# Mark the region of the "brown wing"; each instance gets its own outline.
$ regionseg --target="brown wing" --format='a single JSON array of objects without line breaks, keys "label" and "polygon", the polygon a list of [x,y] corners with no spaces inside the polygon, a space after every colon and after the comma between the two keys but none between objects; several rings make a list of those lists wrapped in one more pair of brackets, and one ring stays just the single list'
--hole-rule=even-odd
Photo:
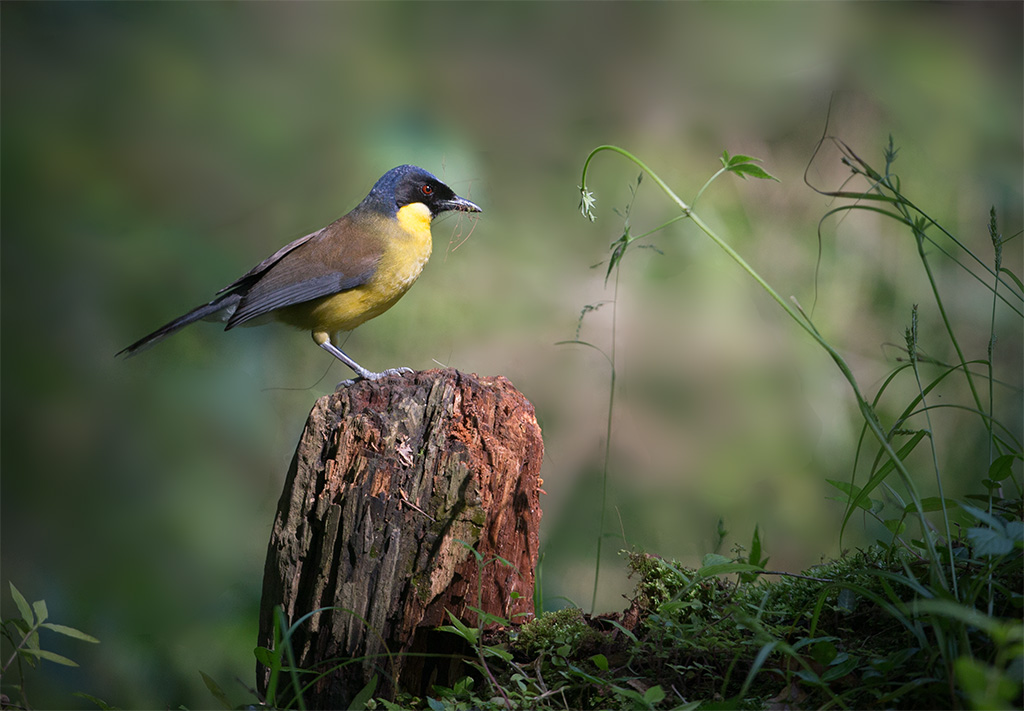
[{"label": "brown wing", "polygon": [[241,285],[247,281],[251,282],[253,277],[257,277],[266,271],[288,253],[321,234],[326,228],[297,239],[279,249],[273,254],[255,266],[251,270],[217,292],[218,294],[229,291]]},{"label": "brown wing", "polygon": [[308,235],[285,246],[227,288],[240,295],[241,299],[226,328],[231,328],[274,310],[355,288],[367,282],[373,275],[383,253],[383,236],[375,218],[362,216],[355,218],[351,214],[338,220],[319,232]]}]

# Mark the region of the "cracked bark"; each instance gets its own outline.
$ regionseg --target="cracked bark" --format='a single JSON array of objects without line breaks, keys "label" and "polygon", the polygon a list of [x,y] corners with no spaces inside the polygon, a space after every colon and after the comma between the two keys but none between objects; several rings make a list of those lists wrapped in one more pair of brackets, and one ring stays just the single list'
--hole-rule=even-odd
[{"label": "cracked bark", "polygon": [[[259,627],[259,646],[274,648],[274,609],[280,606],[289,625],[312,612],[290,638],[297,666],[312,672],[302,680],[314,682],[302,695],[309,708],[347,708],[354,696],[376,676],[376,695],[392,698],[399,688],[421,695],[432,683],[450,684],[460,663],[446,656],[462,651],[455,636],[436,632],[436,627],[448,623],[447,610],[472,627],[478,623],[473,606],[505,619],[521,621],[533,612],[533,581],[538,552],[540,466],[544,448],[532,405],[504,378],[481,378],[451,370],[435,370],[373,381],[360,381],[316,401],[293,458],[278,507],[266,561]],[[287,674],[279,675],[277,703],[286,703],[292,694]],[[260,694],[266,694],[270,671],[260,664],[257,676]],[[512,563],[510,567],[495,561],[496,556]],[[482,556],[483,566],[468,545]]]}]

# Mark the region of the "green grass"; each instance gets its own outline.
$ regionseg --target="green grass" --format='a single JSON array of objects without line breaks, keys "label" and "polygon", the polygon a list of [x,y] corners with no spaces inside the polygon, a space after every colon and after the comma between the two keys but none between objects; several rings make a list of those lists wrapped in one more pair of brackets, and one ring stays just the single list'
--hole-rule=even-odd
[{"label": "green grass", "polygon": [[[402,696],[395,705],[377,701],[368,707],[449,709],[704,708],[764,708],[773,702],[787,702],[798,708],[1011,708],[1020,701],[1019,667],[1021,656],[1020,610],[1021,558],[1019,551],[1004,562],[992,580],[995,596],[978,599],[994,605],[994,615],[929,595],[921,579],[928,571],[906,554],[875,546],[796,574],[767,573],[744,580],[756,567],[738,550],[732,559],[710,554],[701,568],[694,569],[638,551],[627,553],[629,569],[638,578],[631,607],[622,614],[592,617],[573,607],[548,613],[522,626],[501,625],[478,640],[479,651],[503,662],[490,665],[495,679],[488,684],[474,670],[451,688],[437,688],[425,698]],[[937,642],[963,633],[971,642],[973,652],[948,665]],[[985,567],[966,541],[967,550],[958,566],[964,580]]]}]

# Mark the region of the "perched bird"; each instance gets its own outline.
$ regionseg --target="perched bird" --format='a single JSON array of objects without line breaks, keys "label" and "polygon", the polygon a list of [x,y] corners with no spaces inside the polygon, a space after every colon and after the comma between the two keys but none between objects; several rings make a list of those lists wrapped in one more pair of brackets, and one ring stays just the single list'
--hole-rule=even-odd
[{"label": "perched bird", "polygon": [[411,165],[403,165],[386,172],[377,182],[363,201],[346,215],[322,229],[289,243],[219,292],[215,299],[177,318],[117,353],[131,356],[198,320],[226,321],[225,331],[239,325],[256,325],[273,320],[311,331],[314,342],[350,367],[360,378],[375,380],[389,374],[410,371],[407,367],[372,373],[341,351],[331,340],[339,332],[351,330],[393,306],[415,282],[432,252],[431,221],[445,211],[480,212],[478,205],[459,196],[429,172]]}]

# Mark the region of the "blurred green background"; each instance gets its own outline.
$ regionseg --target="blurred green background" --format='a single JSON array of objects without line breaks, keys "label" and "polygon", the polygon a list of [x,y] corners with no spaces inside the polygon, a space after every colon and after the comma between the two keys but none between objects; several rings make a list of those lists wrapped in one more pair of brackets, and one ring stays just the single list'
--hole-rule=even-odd
[{"label": "blurred green background", "polygon": [[[608,386],[608,363],[593,350],[554,344],[574,337],[581,308],[612,299],[598,264],[620,232],[635,168],[605,153],[592,164],[598,219],[591,225],[577,211],[581,164],[592,147],[610,141],[637,153],[687,200],[717,168],[721,150],[758,156],[781,183],[722,178],[702,197],[698,211],[786,296],[795,295],[852,366],[869,396],[894,366],[912,304],[920,303],[924,350],[952,360],[910,234],[866,212],[823,223],[817,298],[818,221],[833,204],[802,181],[833,101],[829,130],[879,169],[888,134],[895,136],[904,191],[988,262],[988,206],[996,205],[1007,237],[1022,226],[1022,4],[645,3],[2,4],[2,568],[4,617],[15,614],[5,582],[48,602],[53,618],[99,636],[101,645],[42,640],[83,663],[77,670],[50,667],[28,677],[37,707],[91,707],[69,693],[82,690],[124,707],[211,707],[198,670],[216,677],[238,703],[249,701],[262,566],[277,498],[307,411],[347,373],[303,334],[279,327],[230,331],[201,323],[132,361],[114,360],[117,350],[211,295],[284,243],[328,223],[357,204],[380,174],[400,163],[422,164],[486,210],[478,220],[453,215],[434,224],[435,254],[414,290],[390,312],[353,333],[345,349],[368,368],[450,366],[484,375],[506,375],[534,403],[545,434],[544,591],[549,605],[590,604]],[[624,260],[617,311],[618,396],[599,610],[624,609],[630,588],[618,550],[632,545],[694,563],[714,547],[719,518],[729,531],[722,553],[760,527],[772,568],[798,570],[838,553],[841,512],[824,479],[848,479],[859,425],[854,402],[835,367],[744,274],[693,227],[682,221]],[[985,357],[991,294],[937,254],[935,268],[969,358]],[[941,419],[940,451],[956,495],[976,488],[984,440],[975,420]],[[999,414],[1020,435],[1021,323],[1000,312]],[[658,225],[676,213],[648,180],[633,206],[633,232]],[[821,188],[838,189],[847,174],[833,150],[811,163],[808,177]],[[608,304],[585,318],[580,337],[608,349],[613,308]],[[879,532],[857,518],[842,546],[863,545]],[[1005,265],[1020,274],[1021,238],[1006,246]],[[905,387],[883,412],[899,413],[913,392]]]}]

